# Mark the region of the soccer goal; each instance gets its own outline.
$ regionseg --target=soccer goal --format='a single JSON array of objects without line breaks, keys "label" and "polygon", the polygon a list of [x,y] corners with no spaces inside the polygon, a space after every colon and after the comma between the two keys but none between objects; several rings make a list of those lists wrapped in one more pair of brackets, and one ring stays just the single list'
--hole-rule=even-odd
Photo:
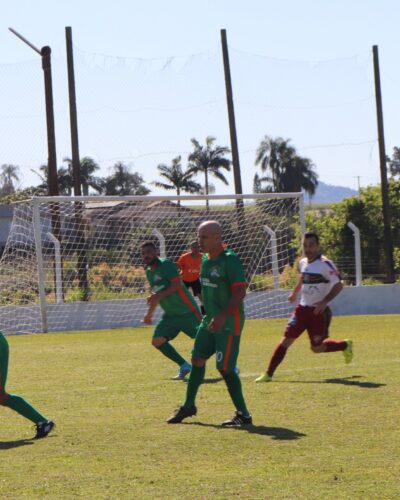
[{"label": "soccer goal", "polygon": [[289,312],[288,291],[295,285],[296,273],[293,265],[299,253],[301,235],[305,231],[303,198],[301,193],[272,193],[253,195],[170,196],[166,197],[146,196],[39,197],[15,204],[13,219],[9,235],[0,263],[0,328],[7,333],[59,331],[123,327],[140,325],[146,310],[146,297],[149,292],[141,259],[141,244],[146,240],[155,241],[161,255],[176,262],[181,253],[189,251],[190,242],[196,239],[198,225],[205,220],[217,220],[223,226],[223,242],[240,255],[246,271],[248,290],[245,306],[247,318],[285,317]]}]

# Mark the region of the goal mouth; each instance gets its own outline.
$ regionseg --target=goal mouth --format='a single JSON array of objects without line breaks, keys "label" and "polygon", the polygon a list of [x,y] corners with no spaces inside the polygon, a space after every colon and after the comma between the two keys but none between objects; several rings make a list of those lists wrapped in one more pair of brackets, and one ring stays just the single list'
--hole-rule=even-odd
[{"label": "goal mouth", "polygon": [[149,292],[141,255],[141,244],[147,240],[154,241],[160,255],[176,262],[182,253],[190,251],[190,244],[197,236],[197,227],[206,220],[217,220],[222,226],[224,243],[241,257],[245,269],[248,286],[245,302],[247,318],[281,317],[288,315],[287,293],[296,280],[296,270],[292,267],[299,253],[301,236],[304,231],[304,209],[302,193],[268,193],[264,194],[191,196],[125,196],[37,197],[15,204],[10,232],[0,263],[0,316],[5,333],[17,333],[78,330],[140,325],[146,309],[146,298]]}]

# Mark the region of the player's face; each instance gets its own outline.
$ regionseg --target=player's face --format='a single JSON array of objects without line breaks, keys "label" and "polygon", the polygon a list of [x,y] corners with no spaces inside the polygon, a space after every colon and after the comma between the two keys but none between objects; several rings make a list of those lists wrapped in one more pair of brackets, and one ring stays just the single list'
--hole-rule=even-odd
[{"label": "player's face", "polygon": [[198,244],[193,244],[191,247],[191,251],[194,256],[198,255],[200,251],[199,244],[197,243]]},{"label": "player's face", "polygon": [[215,251],[221,247],[221,239],[220,235],[215,232],[211,230],[207,226],[199,229],[198,232],[198,239],[200,250],[207,253]]},{"label": "player's face", "polygon": [[314,237],[310,238],[305,238],[303,244],[304,253],[308,260],[312,261],[316,259],[320,253],[320,246],[316,241]]},{"label": "player's face", "polygon": [[157,254],[156,249],[150,246],[146,246],[142,248],[142,257],[144,264],[148,265],[152,265],[157,259]]}]

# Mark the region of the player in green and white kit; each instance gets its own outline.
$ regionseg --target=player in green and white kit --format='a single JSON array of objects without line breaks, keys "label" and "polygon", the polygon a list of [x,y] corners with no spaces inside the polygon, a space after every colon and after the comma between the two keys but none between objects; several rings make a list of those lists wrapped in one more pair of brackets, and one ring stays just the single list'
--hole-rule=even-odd
[{"label": "player in green and white kit", "polygon": [[179,370],[175,380],[183,380],[192,367],[176,350],[170,343],[181,331],[187,334],[190,338],[194,338],[201,319],[201,314],[194,298],[183,283],[178,269],[175,263],[168,259],[158,257],[156,248],[153,242],[145,242],[142,246],[142,257],[146,267],[146,275],[153,292],[147,300],[149,307],[143,321],[147,324],[152,324],[152,315],[158,303],[165,312],[156,326],[152,340],[152,345],[174,362],[179,365]]},{"label": "player in green and white kit", "polygon": [[235,370],[236,362],[238,357],[241,334],[245,320],[243,302],[246,292],[246,281],[243,267],[239,258],[234,252],[223,247],[221,236],[222,231],[219,223],[215,221],[207,221],[200,225],[198,231],[199,243],[202,251],[207,252],[203,257],[200,275],[202,290],[203,303],[206,313],[198,330],[192,354],[192,370],[189,378],[185,402],[166,422],[171,423],[179,423],[185,418],[196,415],[195,399],[199,388],[204,379],[206,360],[216,353],[216,365],[224,379],[236,411],[235,416],[221,424],[225,426],[240,426],[252,423],[252,418],[246,406],[243,396],[240,378]]},{"label": "player in green and white kit", "polygon": [[22,416],[33,422],[36,427],[36,434],[35,438],[41,438],[46,437],[55,426],[54,422],[48,419],[33,407],[23,398],[14,394],[10,394],[6,392],[6,386],[8,370],[9,354],[9,348],[7,340],[0,330],[0,405],[10,408]]}]

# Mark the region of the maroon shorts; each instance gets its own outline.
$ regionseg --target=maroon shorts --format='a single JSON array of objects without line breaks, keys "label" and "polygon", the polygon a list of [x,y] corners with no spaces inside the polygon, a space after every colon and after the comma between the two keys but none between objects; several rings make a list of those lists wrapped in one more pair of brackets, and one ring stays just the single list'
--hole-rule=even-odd
[{"label": "maroon shorts", "polygon": [[283,337],[294,339],[298,338],[307,329],[311,344],[315,346],[321,344],[322,341],[328,337],[328,331],[332,315],[330,308],[326,307],[322,314],[314,315],[314,307],[308,306],[303,306],[298,304],[289,320]]}]

